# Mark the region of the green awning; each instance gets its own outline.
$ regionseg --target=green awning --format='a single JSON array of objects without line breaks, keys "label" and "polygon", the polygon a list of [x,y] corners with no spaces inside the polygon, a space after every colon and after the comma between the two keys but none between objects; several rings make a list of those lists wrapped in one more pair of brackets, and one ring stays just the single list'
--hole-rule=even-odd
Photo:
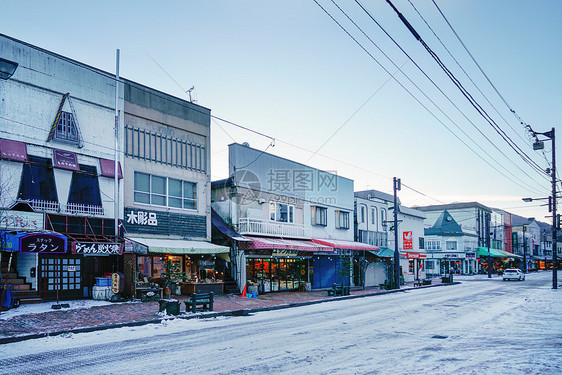
[{"label": "green awning", "polygon": [[229,253],[229,247],[216,245],[205,241],[179,240],[150,238],[128,237],[128,239],[146,246],[149,253],[156,253],[178,255],[187,254],[185,255],[196,254],[220,254]]},{"label": "green awning", "polygon": [[376,256],[386,258],[391,258],[394,256],[394,252],[392,249],[386,248],[380,248],[380,250],[375,251],[371,251],[369,252]]},{"label": "green awning", "polygon": [[506,257],[514,258],[518,258],[522,259],[524,257],[516,254],[514,254],[504,250],[497,250],[500,252],[506,255]]},{"label": "green awning", "polygon": [[[493,257],[498,257],[505,258],[510,257],[501,251],[501,250],[490,248],[490,256]],[[482,247],[478,247],[478,255],[481,256],[487,257],[488,255],[488,248]]]}]

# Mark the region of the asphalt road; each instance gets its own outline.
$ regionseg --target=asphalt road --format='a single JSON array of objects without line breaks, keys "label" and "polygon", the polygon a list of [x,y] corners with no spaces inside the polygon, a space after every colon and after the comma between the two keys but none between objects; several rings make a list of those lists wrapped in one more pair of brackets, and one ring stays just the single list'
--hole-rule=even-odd
[{"label": "asphalt road", "polygon": [[[107,331],[108,343],[89,345],[87,336],[77,335],[69,338],[69,348],[54,349],[46,338],[42,349],[26,355],[0,355],[0,374],[44,374],[55,373],[78,374],[322,374],[519,374],[562,374],[562,289],[551,290],[551,272],[529,274],[524,282],[504,282],[499,278],[459,278],[463,284],[389,294],[260,313],[250,316],[188,321],[174,333],[140,338],[128,338],[127,330],[120,330],[117,336]],[[13,354],[12,345],[19,345],[25,354],[25,342],[5,346]]]}]

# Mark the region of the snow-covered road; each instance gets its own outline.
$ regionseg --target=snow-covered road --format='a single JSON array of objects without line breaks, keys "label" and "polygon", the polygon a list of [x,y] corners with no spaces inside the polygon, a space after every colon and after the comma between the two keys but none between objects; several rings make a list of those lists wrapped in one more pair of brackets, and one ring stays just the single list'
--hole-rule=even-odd
[{"label": "snow-covered road", "polygon": [[250,316],[195,320],[175,320],[155,325],[33,340],[0,346],[0,373],[27,374],[65,373],[70,374],[295,374],[397,374],[562,374],[562,290],[551,290],[551,273],[528,274],[526,282],[503,282],[498,278],[462,278],[462,285],[423,289],[404,293],[389,294],[260,313]]}]

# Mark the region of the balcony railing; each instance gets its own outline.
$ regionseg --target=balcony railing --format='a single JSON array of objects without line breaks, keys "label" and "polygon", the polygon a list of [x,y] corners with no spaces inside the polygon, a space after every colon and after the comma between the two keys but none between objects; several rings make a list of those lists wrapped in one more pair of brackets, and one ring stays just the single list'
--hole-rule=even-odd
[{"label": "balcony railing", "polygon": [[377,232],[371,231],[359,230],[359,242],[375,246],[384,247],[388,247],[388,234],[385,232]]},{"label": "balcony railing", "polygon": [[240,218],[239,220],[237,229],[239,233],[251,235],[263,235],[298,238],[306,238],[303,225],[287,223],[283,223],[258,219],[248,218]]},{"label": "balcony railing", "polygon": [[104,216],[105,212],[103,207],[99,206],[75,203],[62,204],[58,202],[53,201],[33,200],[24,200],[26,201],[21,201],[29,204],[34,210],[42,212],[46,212],[64,214],[74,215],[97,216]]}]

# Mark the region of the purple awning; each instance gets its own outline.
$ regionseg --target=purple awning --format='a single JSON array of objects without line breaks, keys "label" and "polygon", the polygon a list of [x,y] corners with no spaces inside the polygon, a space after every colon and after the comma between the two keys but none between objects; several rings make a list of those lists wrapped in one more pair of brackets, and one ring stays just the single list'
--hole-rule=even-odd
[{"label": "purple awning", "polygon": [[0,138],[0,151],[2,159],[23,162],[28,162],[27,155],[26,144],[22,142],[13,140],[3,139]]},{"label": "purple awning", "polygon": [[79,167],[76,153],[64,150],[54,149],[53,152],[54,166],[58,168],[67,169],[69,170],[78,171]]},{"label": "purple awning", "polygon": [[[102,176],[114,178],[115,176],[115,169],[114,160],[102,159],[100,157],[101,173]],[[121,165],[119,162],[118,169],[118,178],[122,180],[122,172]]]}]

